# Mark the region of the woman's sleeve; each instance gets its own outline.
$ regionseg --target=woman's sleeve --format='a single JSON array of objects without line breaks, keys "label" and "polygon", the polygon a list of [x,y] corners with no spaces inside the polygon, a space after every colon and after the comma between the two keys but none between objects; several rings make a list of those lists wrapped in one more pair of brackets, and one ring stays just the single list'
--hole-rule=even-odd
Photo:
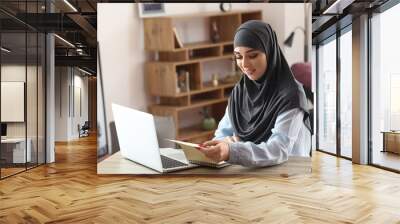
[{"label": "woman's sleeve", "polygon": [[215,132],[213,140],[220,140],[228,136],[233,136],[233,130],[229,117],[228,111],[228,107],[227,107],[224,115],[220,122],[219,122],[217,130]]},{"label": "woman's sleeve", "polygon": [[241,165],[251,167],[255,167],[268,166],[282,163],[288,160],[288,157],[298,136],[300,130],[303,124],[303,119],[304,113],[300,109],[296,108],[285,112],[278,116],[271,134],[270,138],[265,142],[258,144],[251,142],[241,142],[229,143],[230,150],[228,163]]}]

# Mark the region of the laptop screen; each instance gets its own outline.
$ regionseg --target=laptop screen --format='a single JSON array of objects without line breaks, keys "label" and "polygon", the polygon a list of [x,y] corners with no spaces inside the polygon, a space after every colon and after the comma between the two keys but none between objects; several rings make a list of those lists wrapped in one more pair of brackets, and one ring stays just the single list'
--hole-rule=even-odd
[{"label": "laptop screen", "polygon": [[109,153],[110,153],[108,141],[108,132],[106,115],[104,95],[102,71],[101,67],[100,46],[99,42],[97,42],[97,68],[98,66],[97,73],[97,121],[98,125],[97,136],[98,149],[97,154],[98,158],[99,158]]}]

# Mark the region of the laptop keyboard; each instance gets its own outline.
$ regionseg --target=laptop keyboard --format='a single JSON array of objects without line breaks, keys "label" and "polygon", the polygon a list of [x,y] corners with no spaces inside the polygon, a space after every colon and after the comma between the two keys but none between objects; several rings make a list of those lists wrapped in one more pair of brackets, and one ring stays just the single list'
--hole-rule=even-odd
[{"label": "laptop keyboard", "polygon": [[181,162],[170,158],[162,155],[161,156],[162,165],[164,169],[173,168],[177,167],[188,166],[187,164]]}]

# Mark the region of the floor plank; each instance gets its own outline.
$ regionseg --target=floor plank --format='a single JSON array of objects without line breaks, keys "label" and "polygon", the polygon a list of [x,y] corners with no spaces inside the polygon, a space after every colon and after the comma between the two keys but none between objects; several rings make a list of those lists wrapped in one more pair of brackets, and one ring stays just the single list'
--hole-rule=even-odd
[{"label": "floor plank", "polygon": [[313,172],[307,175],[288,177],[195,177],[170,177],[96,176],[96,138],[93,136],[65,144],[60,142],[56,146],[56,163],[42,166],[0,181],[0,223],[172,223],[400,223],[400,175],[369,166],[354,165],[349,161],[318,152],[313,153]]},{"label": "floor plank", "polygon": [[398,154],[390,152],[383,152],[376,150],[373,154],[373,159],[372,159],[374,164],[390,168],[395,170],[399,170],[400,172],[400,154]]}]

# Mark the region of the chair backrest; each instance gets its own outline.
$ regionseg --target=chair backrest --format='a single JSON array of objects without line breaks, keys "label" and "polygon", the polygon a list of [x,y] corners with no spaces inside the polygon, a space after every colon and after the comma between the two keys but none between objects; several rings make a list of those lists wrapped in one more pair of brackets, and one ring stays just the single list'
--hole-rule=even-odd
[{"label": "chair backrest", "polygon": [[312,88],[312,70],[311,63],[307,63],[296,63],[291,66],[291,69],[294,76],[299,82],[303,84],[304,87],[309,89],[310,91]]},{"label": "chair backrest", "polygon": [[[312,68],[311,63],[307,62],[300,62],[292,65],[291,68],[293,74],[296,80],[298,80],[303,86],[307,99],[309,99],[311,104],[310,105],[309,115],[311,126],[311,131],[310,129],[312,136],[314,133],[314,129],[313,125],[314,121],[314,113],[313,104],[314,104],[312,88]],[[312,149],[310,152],[311,157],[311,153]]]},{"label": "chair backrest", "polygon": [[84,126],[83,124],[82,129],[89,129],[90,127],[90,125],[89,121],[85,121]]}]

